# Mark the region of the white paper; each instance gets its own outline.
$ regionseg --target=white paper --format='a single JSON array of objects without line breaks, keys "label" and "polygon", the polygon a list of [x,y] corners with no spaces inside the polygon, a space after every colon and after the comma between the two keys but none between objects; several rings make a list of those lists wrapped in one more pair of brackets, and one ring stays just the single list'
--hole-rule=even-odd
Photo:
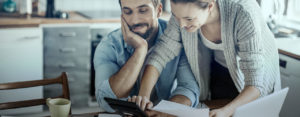
[{"label": "white paper", "polygon": [[194,108],[181,104],[164,100],[163,99],[160,103],[153,108],[151,109],[153,110],[169,114],[174,115],[180,117],[209,117],[209,109],[207,108],[203,108],[197,109],[199,108]]}]

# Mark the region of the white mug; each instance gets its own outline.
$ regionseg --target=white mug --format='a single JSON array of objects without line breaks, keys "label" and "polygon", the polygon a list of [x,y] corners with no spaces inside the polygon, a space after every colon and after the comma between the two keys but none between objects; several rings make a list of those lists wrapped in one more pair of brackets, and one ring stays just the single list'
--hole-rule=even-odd
[{"label": "white mug", "polygon": [[46,102],[49,108],[51,115],[51,117],[68,117],[70,110],[71,105],[71,101],[67,100],[69,99],[61,98],[57,98],[53,99],[49,98],[46,101]]}]

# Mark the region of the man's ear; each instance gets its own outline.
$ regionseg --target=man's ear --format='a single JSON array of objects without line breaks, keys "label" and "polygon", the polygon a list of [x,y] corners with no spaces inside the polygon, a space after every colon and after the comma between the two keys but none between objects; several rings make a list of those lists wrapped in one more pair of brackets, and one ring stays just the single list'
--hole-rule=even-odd
[{"label": "man's ear", "polygon": [[157,7],[157,18],[158,18],[162,15],[163,11],[163,5],[160,3]]}]

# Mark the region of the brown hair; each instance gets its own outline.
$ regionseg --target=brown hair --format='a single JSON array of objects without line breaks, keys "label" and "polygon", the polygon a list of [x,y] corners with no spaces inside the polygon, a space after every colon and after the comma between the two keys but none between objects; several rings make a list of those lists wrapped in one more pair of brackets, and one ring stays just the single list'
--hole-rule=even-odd
[{"label": "brown hair", "polygon": [[[159,5],[160,1],[161,0],[151,0],[154,6],[157,7]],[[119,0],[119,3],[121,7],[121,0]]]},{"label": "brown hair", "polygon": [[210,2],[214,0],[171,0],[172,2],[176,4],[177,3],[194,3],[198,6],[200,7],[198,8],[204,9],[208,7],[209,3]]}]

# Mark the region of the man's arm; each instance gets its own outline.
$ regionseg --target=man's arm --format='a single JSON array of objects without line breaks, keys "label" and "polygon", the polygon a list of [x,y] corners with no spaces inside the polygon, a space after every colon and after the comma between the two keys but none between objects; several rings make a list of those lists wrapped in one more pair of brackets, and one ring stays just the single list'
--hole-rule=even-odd
[{"label": "man's arm", "polygon": [[121,20],[122,27],[122,32],[124,40],[127,44],[131,46],[135,49],[134,53],[130,58],[120,70],[119,72],[115,74],[110,78],[109,82],[113,91],[116,95],[119,98],[126,97],[128,96],[130,91],[135,83],[138,77],[140,71],[143,65],[145,58],[147,54],[148,46],[147,41],[141,37],[136,34],[135,34],[129,29],[128,25],[122,15]]},{"label": "man's arm", "polygon": [[138,77],[140,71],[143,65],[147,52],[147,46],[144,46],[140,48],[136,48],[133,55],[130,58],[125,64],[117,73],[110,77],[109,82],[110,85],[113,91],[118,98],[121,98],[128,97],[130,92],[136,81]]},{"label": "man's arm", "polygon": [[95,82],[96,90],[96,94],[97,100],[101,107],[107,111],[111,112],[113,111],[104,100],[104,97],[117,98],[127,98],[132,89],[133,88],[137,78],[137,74],[139,73],[140,69],[140,68],[143,64],[143,60],[146,55],[143,55],[144,51],[148,51],[142,49],[144,48],[136,49],[134,53],[124,65],[122,68],[117,62],[118,54],[117,50],[121,47],[120,43],[112,43],[113,37],[109,36],[108,39],[104,39],[99,45],[96,50],[94,58],[94,63],[96,74]]},{"label": "man's arm", "polygon": [[121,43],[113,43],[113,37],[108,35],[108,39],[104,39],[99,45],[96,50],[94,59],[94,63],[96,74],[96,94],[97,100],[101,107],[107,111],[112,112],[113,111],[105,101],[103,97],[118,98],[127,98],[133,88],[147,53],[148,46],[146,41],[139,36],[134,34],[129,30],[128,26],[124,24],[123,17],[122,20],[122,32],[124,40],[128,45],[132,46],[135,50],[132,56],[128,60],[122,67],[118,65],[117,61],[118,55],[119,57],[117,50],[122,47]]},{"label": "man's arm", "polygon": [[170,102],[171,101],[194,107],[196,107],[197,106],[199,102],[200,90],[197,82],[193,74],[191,69],[184,51],[182,49],[182,52],[177,70],[176,76],[177,80],[177,86],[173,93],[172,91]]}]

